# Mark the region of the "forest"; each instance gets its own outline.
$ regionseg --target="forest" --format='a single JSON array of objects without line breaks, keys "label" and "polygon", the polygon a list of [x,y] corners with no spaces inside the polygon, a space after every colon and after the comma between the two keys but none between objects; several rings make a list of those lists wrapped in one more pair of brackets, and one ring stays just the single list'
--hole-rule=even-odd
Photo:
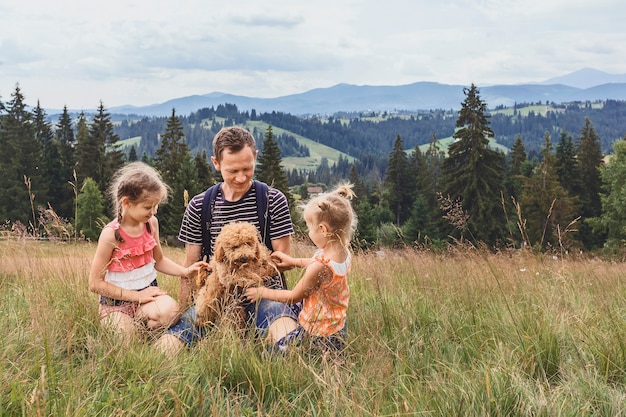
[{"label": "forest", "polygon": [[[626,175],[625,148],[626,103],[617,101],[566,103],[520,103],[511,108],[488,109],[474,85],[464,90],[465,98],[460,111],[436,110],[421,112],[344,113],[303,118],[280,112],[262,113],[239,111],[235,105],[226,103],[215,108],[204,108],[190,114],[156,118],[110,114],[102,102],[95,114],[71,114],[66,107],[60,115],[48,115],[40,105],[30,109],[18,85],[8,101],[0,103],[0,216],[3,232],[61,239],[94,239],[110,212],[107,190],[112,173],[126,162],[139,159],[156,167],[172,189],[171,202],[158,211],[164,236],[175,237],[184,208],[185,195],[197,195],[220,178],[210,163],[212,137],[224,126],[241,125],[248,127],[258,140],[260,154],[256,177],[281,189],[291,199],[294,218],[298,221],[296,200],[307,199],[307,187],[316,184],[325,188],[345,179],[354,184],[357,197],[354,205],[360,220],[355,244],[362,248],[405,246],[440,248],[457,239],[494,249],[530,247],[540,251],[578,251],[619,250],[623,246],[625,225],[618,204]],[[281,169],[282,158],[309,158],[312,152],[301,137],[344,153],[331,163],[323,157],[316,169]]]}]

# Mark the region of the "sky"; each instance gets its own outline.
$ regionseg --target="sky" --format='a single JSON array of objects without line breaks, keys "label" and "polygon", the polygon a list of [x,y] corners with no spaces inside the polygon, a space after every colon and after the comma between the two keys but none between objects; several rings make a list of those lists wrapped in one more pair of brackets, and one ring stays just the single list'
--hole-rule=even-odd
[{"label": "sky", "polygon": [[314,1],[200,0],[109,0],[105,2],[86,0],[0,0],[0,102],[8,102],[18,84],[27,104],[45,108],[94,109],[102,102],[106,108],[129,104],[143,106],[180,97],[218,92],[261,98],[277,97],[345,83],[359,85],[402,85],[422,81],[479,86],[540,82],[589,67],[613,74],[626,74],[626,8],[621,0],[318,0]]}]

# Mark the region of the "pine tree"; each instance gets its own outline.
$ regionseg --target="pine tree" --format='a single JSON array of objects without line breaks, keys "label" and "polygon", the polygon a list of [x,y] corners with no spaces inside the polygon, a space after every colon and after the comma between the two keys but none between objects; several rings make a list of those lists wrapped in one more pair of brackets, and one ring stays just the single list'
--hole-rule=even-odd
[{"label": "pine tree", "polygon": [[35,139],[38,144],[40,154],[32,156],[39,162],[37,168],[39,180],[41,183],[39,189],[44,193],[39,196],[38,200],[46,209],[49,203],[53,208],[57,205],[51,202],[56,203],[55,196],[51,188],[52,184],[52,173],[56,166],[60,165],[60,159],[56,147],[53,142],[54,134],[51,126],[47,119],[47,115],[44,109],[40,105],[38,100],[33,112],[33,126]]},{"label": "pine tree", "polygon": [[131,145],[128,156],[128,161],[130,162],[134,162],[138,160],[137,153],[136,149],[134,145]]},{"label": "pine tree", "polygon": [[551,248],[569,248],[577,246],[577,239],[576,232],[569,225],[576,220],[578,207],[577,199],[569,196],[567,192],[561,185],[557,177],[555,165],[556,160],[553,151],[550,135],[546,131],[542,151],[543,159],[529,178],[523,178],[523,193],[520,200],[520,208],[524,223],[523,230],[525,243],[542,249]]},{"label": "pine tree", "polygon": [[99,185],[101,191],[105,190],[103,179],[103,171],[105,148],[105,141],[97,135],[90,132],[90,127],[86,120],[84,113],[80,112],[77,123],[76,144],[76,173],[80,185],[86,178],[90,178]]},{"label": "pine tree", "polygon": [[523,141],[521,135],[518,135],[511,149],[510,156],[511,154],[511,165],[510,174],[513,176],[517,176],[522,175],[522,168],[523,164],[527,161],[527,155]]},{"label": "pine tree", "polygon": [[579,197],[582,207],[582,223],[580,227],[580,234],[585,248],[589,249],[600,248],[606,237],[602,234],[594,233],[586,219],[597,217],[601,216],[602,205],[600,195],[602,191],[602,182],[600,174],[600,169],[604,163],[603,156],[601,150],[600,139],[597,135],[589,119],[587,117],[584,128],[581,131],[581,135],[578,141],[577,153],[578,169],[580,173],[580,179],[581,187]]},{"label": "pine tree", "polygon": [[600,173],[603,183],[603,190],[600,195],[602,206],[601,216],[588,219],[589,223],[597,234],[606,235],[606,243],[607,247],[615,249],[623,249],[626,241],[626,210],[624,210],[624,201],[626,201],[626,137],[613,143],[613,155],[607,164],[600,167]]},{"label": "pine tree", "polygon": [[161,146],[156,150],[155,166],[166,183],[171,188],[171,192],[168,204],[162,206],[158,215],[163,236],[174,236],[178,231],[185,208],[186,201],[185,192],[189,195],[195,195],[206,187],[198,183],[198,173],[193,162],[185,137],[182,124],[174,109],[172,109],[172,113],[167,122],[165,132],[161,137]]},{"label": "pine tree", "polygon": [[456,122],[457,131],[452,135],[456,141],[449,146],[448,155],[443,165],[443,178],[444,196],[449,196],[452,201],[460,200],[463,210],[469,215],[466,227],[476,240],[495,245],[506,233],[504,213],[501,203],[501,193],[505,192],[504,181],[504,158],[502,154],[489,148],[489,138],[493,137],[494,133],[489,126],[489,117],[486,105],[481,99],[477,87],[472,84],[470,88],[464,88],[465,99]]},{"label": "pine tree", "polygon": [[199,184],[205,189],[215,184],[215,181],[212,168],[208,161],[206,151],[203,150],[202,153],[197,153],[194,158],[194,162],[195,168],[197,172],[198,180]]},{"label": "pine tree", "polygon": [[102,175],[98,183],[102,192],[106,192],[110,182],[115,172],[124,164],[125,160],[124,153],[120,150],[119,137],[114,131],[114,127],[112,122],[110,113],[107,112],[101,101],[97,111],[92,122],[90,130],[90,135],[95,143],[97,143],[101,151],[103,151],[102,158],[103,163],[102,170]]},{"label": "pine tree", "polygon": [[424,155],[426,163],[425,177],[421,181],[426,201],[426,205],[430,211],[430,221],[427,227],[426,233],[432,241],[444,241],[448,236],[447,230],[449,225],[444,220],[441,214],[438,195],[441,191],[441,187],[443,171],[443,166],[446,156],[445,152],[440,149],[436,135],[433,132],[429,146]]},{"label": "pine tree", "polygon": [[105,210],[105,200],[101,192],[97,183],[92,179],[88,177],[84,181],[83,185],[77,198],[78,213],[77,214],[77,229],[81,235],[90,240],[97,240],[102,227],[106,223]]},{"label": "pine tree", "polygon": [[281,153],[277,143],[273,138],[272,127],[270,124],[266,131],[261,153],[257,159],[256,178],[261,181],[283,192],[287,198],[289,206],[292,209],[294,201],[290,191],[286,172],[281,164],[282,160]]},{"label": "pine tree", "polygon": [[409,216],[413,198],[415,179],[410,177],[408,158],[403,145],[403,141],[400,135],[397,135],[392,151],[389,157],[389,161],[384,180],[385,191],[383,196],[388,206],[393,213],[396,226],[400,226]]},{"label": "pine tree", "polygon": [[376,241],[376,235],[377,225],[373,218],[372,208],[368,200],[367,191],[365,185],[358,172],[354,164],[351,167],[349,177],[349,182],[353,184],[353,190],[356,197],[353,206],[358,219],[358,224],[355,239],[359,246],[368,246],[372,244]]},{"label": "pine tree", "polygon": [[164,181],[170,186],[176,181],[179,170],[186,157],[190,155],[189,149],[185,140],[185,136],[182,124],[174,109],[172,109],[172,113],[167,122],[165,132],[161,137],[161,142],[159,147],[156,151],[155,163],[155,167],[160,173]]},{"label": "pine tree", "polygon": [[[17,220],[25,224],[31,223],[35,228],[37,221],[33,217],[33,211],[40,205],[45,205],[45,201],[39,201],[40,198],[45,197],[46,191],[42,174],[38,169],[43,151],[41,145],[36,139],[33,124],[33,114],[27,110],[21,90],[17,84],[15,90],[11,95],[12,99],[5,104],[6,115],[1,118],[0,133],[0,144],[2,157],[0,165],[0,200],[3,206],[2,219]],[[24,184],[28,180],[30,186]],[[37,233],[36,229],[31,232]]]},{"label": "pine tree", "polygon": [[[413,192],[412,204],[409,217],[402,227],[404,240],[409,243],[418,242],[422,243],[426,240],[431,240],[439,237],[440,218],[436,190],[439,179],[434,169],[432,170],[426,155],[422,153],[418,145],[416,145],[409,158],[409,180],[413,185]],[[429,154],[429,159],[433,154]]]},{"label": "pine tree", "polygon": [[68,182],[72,180],[76,166],[75,146],[76,142],[73,124],[66,105],[63,110],[59,118],[53,141],[54,151],[58,156],[59,164],[51,167],[51,185],[50,189],[51,203],[58,215],[64,218],[74,218],[74,192],[71,186]]},{"label": "pine tree", "polygon": [[579,195],[581,187],[580,174],[578,167],[576,152],[576,148],[572,140],[572,137],[562,130],[559,142],[556,147],[556,153],[555,168],[560,183],[567,191],[572,196]]}]

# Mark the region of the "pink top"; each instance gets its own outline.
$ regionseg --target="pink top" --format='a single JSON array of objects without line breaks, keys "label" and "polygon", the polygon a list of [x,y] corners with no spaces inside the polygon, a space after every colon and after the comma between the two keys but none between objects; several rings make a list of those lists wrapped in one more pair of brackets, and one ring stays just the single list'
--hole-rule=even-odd
[{"label": "pink top", "polygon": [[118,242],[118,246],[114,248],[110,263],[107,270],[117,272],[126,272],[136,269],[153,262],[153,250],[156,245],[154,237],[147,229],[144,224],[144,232],[138,237],[128,235],[120,226],[117,220],[114,220],[105,226],[110,227],[115,230],[117,229],[124,242]]},{"label": "pink top", "polygon": [[343,329],[345,325],[346,316],[350,294],[347,279],[350,270],[351,258],[349,252],[346,260],[342,263],[338,263],[322,257],[321,250],[314,254],[314,259],[324,264],[331,270],[333,275],[331,280],[322,284],[316,291],[304,299],[302,311],[299,316],[299,324],[308,332],[317,336],[327,337]]}]

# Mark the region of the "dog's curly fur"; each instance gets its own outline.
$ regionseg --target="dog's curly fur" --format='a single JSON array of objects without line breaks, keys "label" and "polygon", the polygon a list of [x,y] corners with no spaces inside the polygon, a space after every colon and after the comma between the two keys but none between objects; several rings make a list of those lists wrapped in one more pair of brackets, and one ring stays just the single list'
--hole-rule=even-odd
[{"label": "dog's curly fur", "polygon": [[208,324],[232,324],[237,330],[245,327],[246,318],[241,299],[244,289],[263,285],[264,279],[275,275],[279,272],[275,265],[270,259],[270,253],[266,246],[260,241],[258,232],[255,226],[246,222],[235,222],[224,226],[216,239],[214,246],[214,254],[210,261],[211,273],[203,272],[198,274],[195,284],[197,291],[196,299],[197,321],[198,325],[204,326]]}]

